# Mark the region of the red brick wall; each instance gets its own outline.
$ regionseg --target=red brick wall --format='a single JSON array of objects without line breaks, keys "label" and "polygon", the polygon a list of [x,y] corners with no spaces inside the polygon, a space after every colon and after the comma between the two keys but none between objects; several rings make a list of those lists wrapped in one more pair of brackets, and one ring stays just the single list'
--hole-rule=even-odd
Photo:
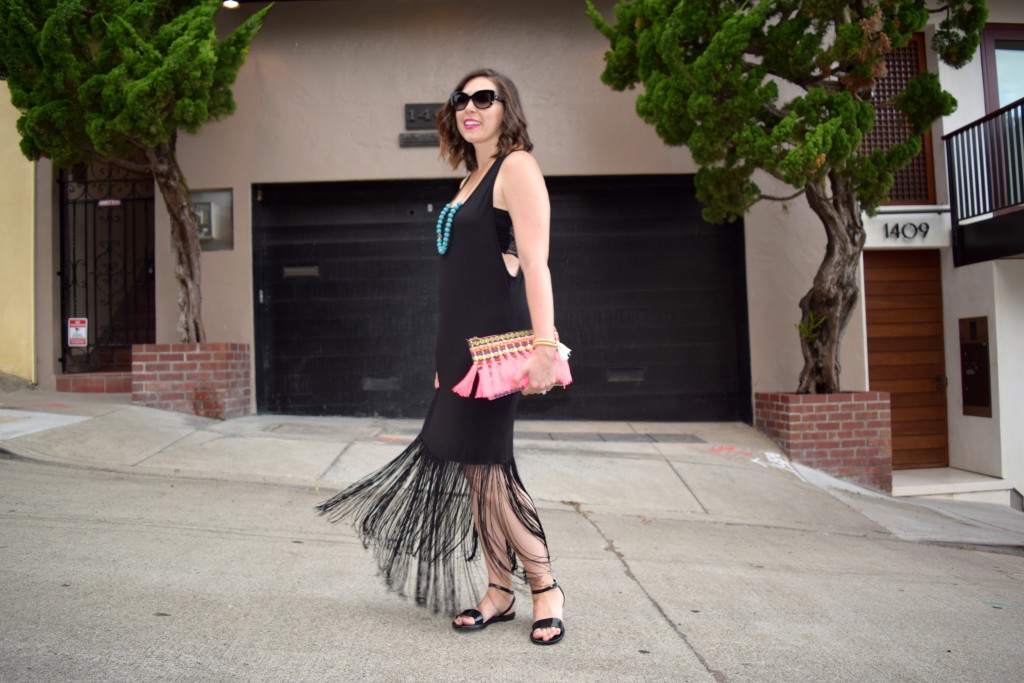
[{"label": "red brick wall", "polygon": [[892,490],[892,451],[890,397],[887,392],[865,392],[826,394],[800,394],[774,392],[755,394],[755,427],[775,440],[787,453],[792,460],[854,483],[887,492]]},{"label": "red brick wall", "polygon": [[97,372],[95,373],[69,374],[56,377],[56,391],[71,393],[130,393],[132,389],[132,376],[130,372]]},{"label": "red brick wall", "polygon": [[134,346],[132,358],[132,402],[137,404],[220,419],[225,419],[249,414],[251,394],[250,385],[250,353],[248,344],[219,342],[198,344],[150,344]]}]

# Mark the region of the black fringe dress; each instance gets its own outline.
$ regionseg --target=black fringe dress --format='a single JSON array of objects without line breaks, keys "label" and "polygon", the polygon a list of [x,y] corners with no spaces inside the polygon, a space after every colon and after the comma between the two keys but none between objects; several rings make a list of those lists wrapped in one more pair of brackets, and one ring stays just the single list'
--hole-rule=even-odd
[{"label": "black fringe dress", "polygon": [[316,507],[332,522],[350,521],[365,545],[373,550],[382,576],[390,588],[434,610],[454,614],[478,596],[478,572],[471,571],[481,555],[494,568],[526,579],[529,566],[547,568],[548,558],[545,536],[534,506],[519,477],[513,455],[513,427],[520,393],[492,400],[461,397],[451,390],[466,374],[472,364],[466,339],[531,328],[522,273],[510,276],[501,254],[515,252],[509,214],[493,207],[493,185],[503,160],[499,157],[454,217],[447,251],[440,259],[439,294],[439,324],[436,346],[436,362],[439,384],[418,437],[393,461]]}]

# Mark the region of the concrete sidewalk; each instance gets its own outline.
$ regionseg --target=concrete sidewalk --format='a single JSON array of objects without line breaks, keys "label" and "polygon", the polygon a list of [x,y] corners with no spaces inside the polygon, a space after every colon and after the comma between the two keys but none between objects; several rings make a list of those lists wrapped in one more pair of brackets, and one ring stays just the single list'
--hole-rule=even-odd
[{"label": "concrete sidewalk", "polygon": [[[895,536],[906,540],[999,547],[1024,553],[1024,515],[1009,508],[980,503],[895,498],[864,489],[787,460],[771,440],[743,423],[652,423],[519,420],[516,431],[517,460],[523,473],[539,470],[530,488],[537,501],[574,501],[627,514],[676,510],[708,512],[703,500],[730,500],[722,514],[735,520],[764,520],[766,513],[781,521],[806,522],[794,501],[779,490],[780,481],[810,483]],[[70,465],[127,472],[241,482],[294,485],[334,491],[387,463],[419,432],[420,420],[262,415],[219,421],[130,405],[129,395],[76,394],[24,390],[0,393],[0,448],[20,457]],[[731,465],[729,480],[708,476],[717,466]],[[680,472],[701,473],[694,486]],[[545,457],[554,452],[561,456],[552,462]]]},{"label": "concrete sidewalk", "polygon": [[[551,539],[557,577],[566,587],[567,640],[555,648],[535,648],[528,643],[529,595],[520,590],[520,618],[511,626],[461,638],[440,619],[393,600],[370,578],[372,563],[349,529],[325,524],[311,512],[313,504],[396,456],[419,431],[419,420],[253,416],[223,422],[132,406],[126,396],[71,395],[25,390],[0,394],[0,575],[10,589],[10,607],[0,604],[0,680],[348,680],[709,681],[1018,681],[1024,662],[1019,633],[1024,621],[1024,514],[981,504],[902,501],[854,487],[790,463],[767,438],[742,423],[519,422],[516,459]],[[142,610],[102,606],[142,600]],[[68,567],[79,567],[77,579],[67,580]]]}]

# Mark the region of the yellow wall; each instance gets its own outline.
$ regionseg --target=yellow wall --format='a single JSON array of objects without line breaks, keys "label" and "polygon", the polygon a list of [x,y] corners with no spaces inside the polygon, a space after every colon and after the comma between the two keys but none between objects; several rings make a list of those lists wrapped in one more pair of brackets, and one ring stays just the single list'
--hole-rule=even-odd
[{"label": "yellow wall", "polygon": [[0,85],[0,372],[35,382],[34,341],[33,235],[34,175],[33,164],[24,158],[19,148],[19,137],[14,126],[19,114],[10,103],[8,88]]}]

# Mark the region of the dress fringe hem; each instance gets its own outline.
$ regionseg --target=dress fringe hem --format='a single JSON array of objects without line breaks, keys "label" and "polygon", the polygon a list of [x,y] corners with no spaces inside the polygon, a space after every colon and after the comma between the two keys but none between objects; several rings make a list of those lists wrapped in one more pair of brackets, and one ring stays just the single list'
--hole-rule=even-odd
[{"label": "dress fringe hem", "polygon": [[332,523],[350,522],[365,547],[372,550],[381,576],[390,590],[436,612],[441,611],[454,615],[478,596],[480,556],[495,572],[515,575],[526,581],[529,568],[549,568],[546,539],[533,502],[519,478],[514,460],[500,464],[478,465],[453,462],[435,456],[418,437],[394,460],[314,508]]}]

